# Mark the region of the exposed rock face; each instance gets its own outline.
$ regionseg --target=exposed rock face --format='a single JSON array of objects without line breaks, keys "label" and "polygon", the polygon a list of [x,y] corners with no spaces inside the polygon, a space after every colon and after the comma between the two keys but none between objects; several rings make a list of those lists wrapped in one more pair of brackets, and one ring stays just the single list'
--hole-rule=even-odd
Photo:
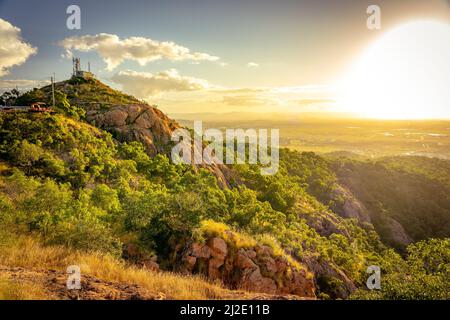
[{"label": "exposed rock face", "polygon": [[302,260],[314,274],[315,278],[316,286],[320,288],[325,289],[329,293],[331,293],[331,298],[337,299],[335,298],[347,299],[352,292],[356,290],[356,286],[347,276],[347,275],[336,267],[334,267],[325,261],[319,261],[315,258],[309,257],[304,257]]},{"label": "exposed rock face", "polygon": [[121,140],[130,141],[139,141],[143,143],[149,155],[153,156],[159,153],[166,152],[165,147],[171,142],[171,135],[174,130],[180,127],[176,122],[170,119],[162,112],[155,108],[145,104],[132,104],[128,105],[120,105],[114,106],[106,111],[96,110],[90,110],[87,114],[87,120],[97,126],[111,132]]},{"label": "exposed rock face", "polygon": [[414,241],[413,240],[406,232],[403,226],[396,220],[392,218],[388,217],[384,217],[384,220],[385,226],[389,232],[390,240],[393,244],[399,244],[405,246],[406,246]]},{"label": "exposed rock face", "polygon": [[223,266],[225,262],[225,259],[227,255],[227,245],[223,239],[219,238],[210,238],[207,243],[207,247],[210,248],[210,258],[208,262],[208,275],[212,278],[220,278],[220,273],[219,268]]},{"label": "exposed rock face", "polygon": [[378,228],[382,227],[384,230],[383,234],[385,234],[384,240],[391,245],[403,247],[413,242],[413,240],[407,233],[402,225],[396,220],[390,217],[369,211],[362,202],[357,199],[347,187],[338,185],[333,194],[333,198],[340,198],[344,201],[342,205],[331,209],[343,218],[354,218],[363,223],[374,223]]},{"label": "exposed rock face", "polygon": [[[67,278],[68,274],[64,271],[39,269],[29,269],[18,267],[10,267],[0,265],[0,278],[21,285],[35,284],[38,288],[42,285],[42,292],[39,292],[39,298],[43,298],[55,300],[167,300],[172,300],[176,298],[169,293],[151,290],[137,284],[124,282],[109,281],[87,274],[81,274],[81,290],[72,290],[67,288]],[[295,300],[302,299],[297,296],[291,295],[273,295],[261,293],[251,293],[242,291],[230,290],[221,290],[221,292],[211,292],[210,299],[239,300]]]},{"label": "exposed rock face", "polygon": [[333,193],[332,197],[336,199],[340,197],[344,201],[341,207],[332,209],[341,216],[345,218],[354,218],[361,222],[366,222],[371,223],[371,219],[368,211],[364,205],[360,201],[356,199],[350,191],[343,186],[337,185]]},{"label": "exposed rock face", "polygon": [[316,230],[319,235],[326,237],[336,233],[349,237],[348,231],[343,227],[340,220],[341,218],[326,210],[314,212],[314,214],[305,213],[301,208],[296,211],[299,216],[303,218],[310,227]]},{"label": "exposed rock face", "polygon": [[255,247],[247,249],[241,248],[240,249],[229,247],[223,239],[215,237],[208,239],[205,244],[193,243],[189,245],[184,251],[181,257],[181,263],[178,270],[184,273],[198,273],[206,276],[211,279],[218,280],[222,280],[224,284],[233,289],[243,289],[249,291],[273,294],[292,294],[304,297],[315,297],[315,287],[313,277],[305,270],[296,268],[289,263],[286,258],[274,255],[273,250],[267,246],[256,245]]},{"label": "exposed rock face", "polygon": [[[116,105],[111,107],[106,110],[102,110],[97,108],[88,110],[86,117],[90,123],[100,128],[112,133],[115,138],[122,141],[138,141],[142,143],[150,156],[154,156],[159,153],[164,153],[170,156],[172,146],[171,137],[174,130],[182,128],[177,122],[171,119],[158,109],[146,104],[129,104],[125,105]],[[216,177],[220,186],[223,187],[228,186],[228,180],[227,178],[230,174],[230,169],[224,165],[220,164],[209,165],[203,163],[195,167],[204,168],[212,172]]]}]

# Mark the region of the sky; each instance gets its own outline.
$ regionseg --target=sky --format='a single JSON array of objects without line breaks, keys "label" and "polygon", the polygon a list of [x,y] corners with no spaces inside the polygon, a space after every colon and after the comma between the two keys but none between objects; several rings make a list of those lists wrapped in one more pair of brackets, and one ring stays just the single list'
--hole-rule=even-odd
[{"label": "sky", "polygon": [[[297,112],[342,111],[347,110],[337,103],[339,83],[369,47],[390,30],[412,21],[425,20],[439,21],[450,26],[450,3],[446,0],[327,0],[304,1],[300,0],[226,0],[128,1],[0,0],[0,92],[17,85],[22,91],[43,83],[55,72],[57,82],[71,77],[72,67],[71,56],[80,57],[83,69],[87,69],[88,61],[96,77],[107,84],[155,104],[168,114],[206,112]],[[66,25],[68,5],[77,4],[81,10],[81,30],[69,30]],[[367,6],[377,4],[381,10],[381,30],[369,30],[366,23],[368,17]]]}]

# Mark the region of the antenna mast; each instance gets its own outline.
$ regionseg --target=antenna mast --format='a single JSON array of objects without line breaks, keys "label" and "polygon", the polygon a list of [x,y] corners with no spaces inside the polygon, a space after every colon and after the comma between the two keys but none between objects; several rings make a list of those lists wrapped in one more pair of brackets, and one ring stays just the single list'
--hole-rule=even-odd
[{"label": "antenna mast", "polygon": [[79,73],[81,71],[80,64],[80,58],[74,58],[72,59],[73,63],[73,76],[76,77]]},{"label": "antenna mast", "polygon": [[55,74],[54,72],[52,78],[51,76],[52,92],[52,99],[53,107],[55,107],[55,89],[54,84],[55,78]]}]

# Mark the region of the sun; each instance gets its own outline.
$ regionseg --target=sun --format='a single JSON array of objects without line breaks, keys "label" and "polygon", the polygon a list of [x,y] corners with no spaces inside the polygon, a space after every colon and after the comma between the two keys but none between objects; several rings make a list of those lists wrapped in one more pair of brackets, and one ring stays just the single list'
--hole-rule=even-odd
[{"label": "sun", "polygon": [[343,110],[353,112],[366,117],[389,119],[415,119],[450,118],[450,24],[436,21],[417,21],[402,25],[386,33],[366,50],[357,62],[340,82],[338,86],[340,94],[338,100],[340,106]]}]

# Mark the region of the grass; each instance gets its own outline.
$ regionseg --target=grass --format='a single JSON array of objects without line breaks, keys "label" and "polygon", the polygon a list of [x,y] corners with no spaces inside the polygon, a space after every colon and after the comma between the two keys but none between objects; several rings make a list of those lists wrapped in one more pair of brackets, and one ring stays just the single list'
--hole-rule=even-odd
[{"label": "grass", "polygon": [[290,255],[286,254],[286,253],[275,238],[269,235],[262,235],[258,237],[258,242],[263,245],[269,246],[273,251],[274,256],[282,257],[286,258],[290,265],[299,270],[303,269],[303,270],[307,271],[306,267],[301,264],[297,261]]},{"label": "grass", "polygon": [[[126,265],[124,262],[111,257],[97,254],[90,254],[68,249],[61,246],[43,246],[34,239],[26,236],[8,238],[3,236],[0,240],[0,265],[11,267],[19,267],[37,269],[50,269],[65,270],[70,265],[78,265],[81,269],[81,274],[88,274],[107,281],[115,281],[136,284],[155,293],[164,293],[168,299],[182,300],[187,299],[221,299],[229,295],[229,291],[217,284],[209,282],[197,276],[184,276],[167,272],[153,272],[148,270]],[[17,299],[36,298],[43,297],[43,290],[36,286],[25,284],[18,284],[5,279],[0,284],[0,298],[13,298]]]},{"label": "grass", "polygon": [[0,161],[0,174],[1,174],[8,171],[9,170],[9,166],[5,163]]},{"label": "grass", "polygon": [[46,294],[44,288],[38,284],[30,283],[19,282],[5,277],[0,277],[0,300],[45,300],[51,298],[50,296]]},{"label": "grass", "polygon": [[229,226],[225,224],[213,221],[214,220],[205,220],[201,222],[199,230],[197,230],[200,238],[202,238],[206,236],[211,237],[219,237],[221,238],[230,245],[238,249],[243,248],[249,248],[253,247],[257,244],[256,240],[249,236],[245,234],[232,231]]}]

